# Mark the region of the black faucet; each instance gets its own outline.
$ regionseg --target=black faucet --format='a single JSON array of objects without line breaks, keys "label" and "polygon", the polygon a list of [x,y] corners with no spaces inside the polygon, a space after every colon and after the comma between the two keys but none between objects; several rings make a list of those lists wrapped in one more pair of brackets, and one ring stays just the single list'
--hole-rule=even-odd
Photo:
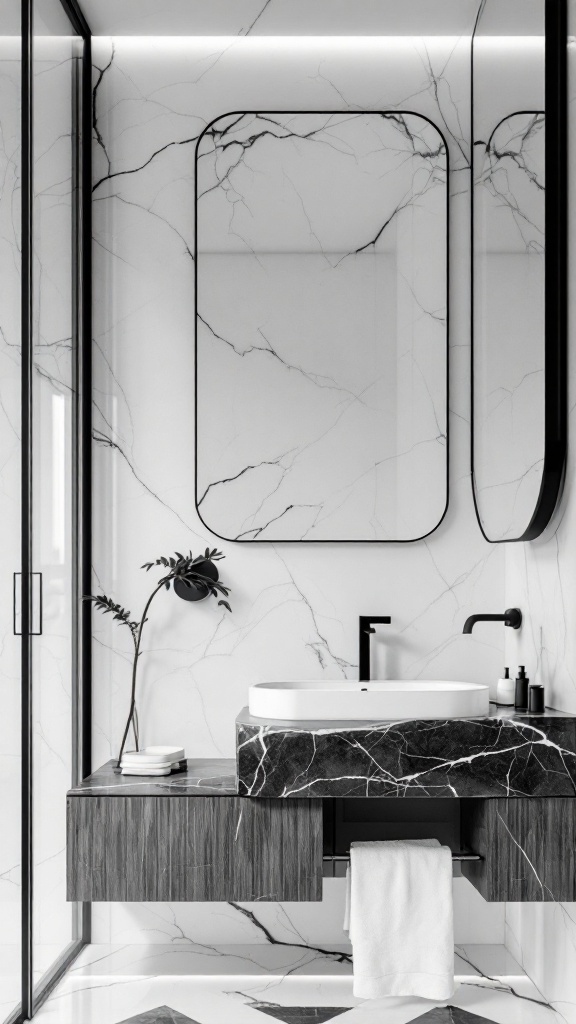
[{"label": "black faucet", "polygon": [[373,624],[391,624],[391,616],[359,616],[359,681],[370,681],[370,635],[375,632]]},{"label": "black faucet", "polygon": [[498,621],[503,622],[507,626],[515,629],[519,629],[522,623],[522,614],[519,608],[511,608],[506,610],[503,614],[479,614],[473,615],[467,618],[463,628],[463,634],[471,634],[475,624],[480,621]]}]

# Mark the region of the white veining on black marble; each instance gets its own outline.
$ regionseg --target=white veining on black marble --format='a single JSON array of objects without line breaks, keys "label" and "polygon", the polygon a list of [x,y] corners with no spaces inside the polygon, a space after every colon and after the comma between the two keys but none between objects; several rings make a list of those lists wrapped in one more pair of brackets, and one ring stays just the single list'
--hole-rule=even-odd
[{"label": "white veining on black marble", "polygon": [[568,716],[514,716],[442,721],[331,724],[330,728],[320,723],[259,724],[259,720],[243,713],[237,720],[237,753],[239,794],[249,796],[372,796],[376,797],[445,796],[573,796],[576,792],[576,721]]},{"label": "white veining on black marble", "polygon": [[69,791],[71,795],[89,796],[96,795],[153,795],[235,795],[237,791],[234,760],[230,759],[188,759],[187,771],[166,776],[152,777],[127,776],[114,771],[117,761],[112,760],[87,778],[83,780]]}]

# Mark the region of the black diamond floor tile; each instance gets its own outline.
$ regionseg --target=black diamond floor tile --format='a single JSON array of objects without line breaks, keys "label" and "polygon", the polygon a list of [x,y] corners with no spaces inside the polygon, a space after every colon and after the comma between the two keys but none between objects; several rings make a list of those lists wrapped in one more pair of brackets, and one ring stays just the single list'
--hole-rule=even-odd
[{"label": "black diamond floor tile", "polygon": [[198,1022],[167,1006],[161,1006],[139,1014],[117,1023],[120,1024],[198,1024]]},{"label": "black diamond floor tile", "polygon": [[323,1024],[348,1011],[352,1007],[314,1007],[280,1006],[267,1003],[254,1002],[250,1004],[252,1008],[256,1009],[285,1024]]},{"label": "black diamond floor tile", "polygon": [[493,1020],[488,1018],[482,1017],[455,1006],[449,1006],[445,1007],[437,1007],[418,1017],[413,1019],[409,1024],[496,1024]]}]

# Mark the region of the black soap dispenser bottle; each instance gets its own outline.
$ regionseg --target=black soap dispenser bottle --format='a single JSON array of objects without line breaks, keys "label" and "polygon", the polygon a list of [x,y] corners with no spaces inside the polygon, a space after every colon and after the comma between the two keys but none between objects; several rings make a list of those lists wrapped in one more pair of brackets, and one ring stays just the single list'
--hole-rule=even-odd
[{"label": "black soap dispenser bottle", "polygon": [[529,679],[526,675],[525,670],[525,666],[520,665],[515,682],[515,698],[514,705],[517,710],[527,710],[528,706],[528,695]]}]

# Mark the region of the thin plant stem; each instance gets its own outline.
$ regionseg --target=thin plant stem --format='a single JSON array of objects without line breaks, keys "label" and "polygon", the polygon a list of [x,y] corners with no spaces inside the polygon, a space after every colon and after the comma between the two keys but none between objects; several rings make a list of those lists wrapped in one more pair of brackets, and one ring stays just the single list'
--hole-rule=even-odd
[{"label": "thin plant stem", "polygon": [[[135,650],[132,673],[132,678],[130,708],[128,718],[126,724],[118,757],[117,767],[120,768],[125,745],[130,727],[134,714],[136,701],[135,697],[136,693],[137,671],[138,663],[140,655],[140,648],[143,629],[147,618],[147,614],[153,599],[160,590],[166,585],[162,582],[154,589],[147,602],[139,626],[135,644]],[[136,738],[137,748],[138,750],[138,742]]]}]

